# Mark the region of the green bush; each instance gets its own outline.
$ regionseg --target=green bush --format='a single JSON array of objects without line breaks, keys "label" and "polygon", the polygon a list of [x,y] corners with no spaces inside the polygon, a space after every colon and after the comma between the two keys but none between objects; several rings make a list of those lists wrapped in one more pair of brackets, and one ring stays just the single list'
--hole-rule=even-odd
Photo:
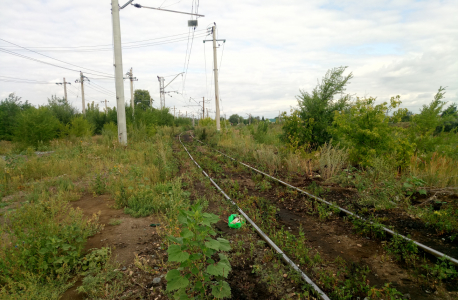
[{"label": "green bush", "polygon": [[[335,111],[342,111],[347,107],[350,97],[347,95],[342,96],[348,81],[353,77],[351,72],[348,76],[342,76],[347,67],[338,67],[328,71],[321,81],[314,89],[311,93],[300,90],[300,95],[296,96],[299,106],[299,110],[292,114],[290,121],[286,116],[286,125],[283,129],[283,141],[289,143],[293,142],[297,146],[301,146],[309,144],[313,147],[317,147],[330,140],[332,136],[328,129],[331,125],[333,121]],[[338,95],[341,95],[336,101],[335,97]]]},{"label": "green bush", "polygon": [[85,137],[92,136],[94,130],[92,124],[86,119],[82,116],[78,116],[78,117],[73,118],[70,123],[70,127],[68,133],[70,136],[79,137]]},{"label": "green bush", "polygon": [[6,99],[0,101],[0,140],[6,140],[10,141],[14,139],[14,132],[17,125],[18,118],[22,112],[31,108],[32,107],[28,102],[22,103],[20,97],[15,96],[12,92]]},{"label": "green bush", "polygon": [[[350,156],[350,160],[354,163],[364,166],[369,166],[373,164],[374,159],[379,157],[386,159],[394,157],[399,166],[406,166],[410,161],[413,151],[414,146],[407,141],[405,137],[405,129],[400,127],[392,126],[390,120],[387,116],[392,109],[398,108],[401,102],[399,96],[391,98],[389,106],[386,102],[375,106],[375,98],[357,99],[355,103],[347,110],[335,112],[333,126],[329,130],[334,136],[336,141],[340,142],[342,146],[349,149]],[[392,113],[396,118],[400,119],[406,110],[400,108]]]},{"label": "green bush", "polygon": [[74,116],[76,116],[78,112],[76,108],[72,106],[71,105],[65,98],[59,98],[55,96],[52,96],[50,100],[48,97],[48,105],[47,105],[50,111],[61,123],[65,125],[69,124]]},{"label": "green bush", "polygon": [[29,109],[21,113],[17,121],[17,125],[15,131],[14,140],[24,147],[30,146],[36,149],[41,143],[46,144],[50,142],[53,139],[57,137],[58,131],[61,127],[61,123],[59,121],[51,112],[48,107],[41,107],[37,109],[33,108]]}]

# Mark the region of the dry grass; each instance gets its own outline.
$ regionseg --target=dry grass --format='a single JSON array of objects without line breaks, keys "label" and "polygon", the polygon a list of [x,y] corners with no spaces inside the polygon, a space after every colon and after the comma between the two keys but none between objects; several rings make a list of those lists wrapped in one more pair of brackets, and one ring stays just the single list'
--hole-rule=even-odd
[{"label": "dry grass", "polygon": [[325,143],[321,148],[319,160],[320,172],[321,176],[326,180],[331,178],[341,171],[344,167],[348,166],[348,158],[349,154],[347,149],[339,149],[338,146],[334,147],[329,143]]},{"label": "dry grass", "polygon": [[428,186],[441,187],[458,187],[458,161],[452,159],[444,156],[441,156],[436,153],[435,152],[431,158],[432,159],[424,160],[416,156],[412,156],[411,161],[410,170],[413,176],[415,176],[425,181]]}]

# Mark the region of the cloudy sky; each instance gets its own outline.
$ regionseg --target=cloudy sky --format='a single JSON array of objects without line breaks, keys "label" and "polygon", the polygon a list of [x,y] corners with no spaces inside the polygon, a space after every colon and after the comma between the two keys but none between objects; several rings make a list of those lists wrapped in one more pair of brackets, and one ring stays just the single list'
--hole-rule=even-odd
[{"label": "cloudy sky", "polygon": [[[398,0],[394,1],[372,0],[368,1],[238,0],[227,1],[171,0],[135,0],[141,5],[188,12],[195,11],[206,16],[201,18],[193,36],[186,23],[192,16],[129,6],[120,12],[123,49],[123,69],[125,74],[132,66],[136,80],[135,89],[148,89],[154,100],[153,106],[159,107],[159,84],[156,76],[164,76],[166,85],[177,73],[186,72],[169,85],[170,96],[166,96],[166,107],[176,107],[177,112],[197,113],[197,108],[190,97],[198,101],[204,97],[210,100],[205,106],[214,111],[213,58],[211,43],[204,43],[206,28],[216,22],[218,39],[226,39],[217,50],[220,94],[222,114],[250,114],[272,117],[297,105],[295,98],[300,89],[310,91],[330,68],[344,66],[355,75],[346,91],[359,97],[372,96],[385,102],[392,96],[401,95],[403,106],[417,112],[422,105],[429,103],[439,86],[447,86],[446,100],[458,103],[458,4],[457,0],[433,1]],[[16,0],[3,4],[0,13],[0,96],[3,100],[12,92],[35,105],[44,104],[51,95],[63,96],[63,87],[55,84],[65,79],[72,83],[68,88],[68,98],[74,106],[81,109],[81,93],[79,84],[75,83],[81,69],[90,80],[85,86],[86,101],[100,103],[107,98],[109,107],[115,105],[113,70],[111,0],[49,1]],[[130,100],[130,83],[125,80],[126,101]]]}]

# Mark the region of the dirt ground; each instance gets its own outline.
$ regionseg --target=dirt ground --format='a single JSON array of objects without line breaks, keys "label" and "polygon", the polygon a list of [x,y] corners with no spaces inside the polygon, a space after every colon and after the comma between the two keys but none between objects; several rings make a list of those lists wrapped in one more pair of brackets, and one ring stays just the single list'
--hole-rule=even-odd
[{"label": "dirt ground", "polygon": [[[107,195],[95,196],[88,194],[83,196],[79,201],[72,202],[72,207],[82,209],[85,216],[89,217],[95,214],[99,214],[99,223],[104,225],[104,229],[99,233],[88,239],[85,249],[86,252],[93,248],[111,247],[112,251],[112,259],[121,264],[121,268],[126,268],[134,262],[135,255],[140,255],[151,250],[153,243],[152,239],[156,233],[156,228],[149,226],[153,223],[160,223],[153,215],[145,218],[135,218],[129,215],[124,214],[122,210],[113,209],[114,201]],[[83,295],[77,293],[76,288],[82,283],[78,282],[62,296],[61,300],[75,300],[84,299]],[[110,225],[109,223],[114,220],[121,222],[119,225]]]}]

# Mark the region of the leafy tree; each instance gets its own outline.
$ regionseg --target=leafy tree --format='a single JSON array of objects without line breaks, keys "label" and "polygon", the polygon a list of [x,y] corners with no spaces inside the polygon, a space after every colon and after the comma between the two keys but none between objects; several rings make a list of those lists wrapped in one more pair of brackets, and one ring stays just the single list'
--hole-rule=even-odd
[{"label": "leafy tree", "polygon": [[239,122],[239,121],[243,120],[243,117],[242,117],[237,114],[234,114],[229,117],[229,122],[233,124],[234,125],[238,124]]},{"label": "leafy tree", "polygon": [[99,106],[98,104],[94,104],[94,102],[90,103],[92,104],[87,104],[86,112],[85,117],[91,125],[93,129],[95,134],[101,134],[104,124],[109,122],[107,115],[103,112],[100,111]]},{"label": "leafy tree", "polygon": [[[376,158],[385,158],[394,157],[399,166],[404,166],[408,163],[413,152],[413,145],[405,139],[405,129],[390,125],[390,119],[387,114],[392,110],[399,107],[401,102],[399,96],[391,98],[389,106],[386,102],[375,106],[375,98],[359,99],[347,109],[342,111],[335,111],[333,126],[329,131],[342,146],[349,149],[350,159],[355,163],[365,166],[371,166]],[[404,109],[399,109],[393,114],[396,121],[400,120],[406,110]]]},{"label": "leafy tree", "polygon": [[135,106],[143,107],[145,109],[149,107],[150,107],[150,101],[151,97],[149,91],[147,90],[142,90],[138,89],[134,91],[134,102]]},{"label": "leafy tree", "polygon": [[[416,144],[415,153],[422,152],[430,152],[434,150],[438,143],[438,139],[442,138],[438,136],[434,138],[433,135],[443,131],[444,125],[454,119],[452,115],[445,115],[442,117],[443,113],[443,109],[446,104],[443,100],[445,93],[445,88],[440,87],[433,100],[429,105],[423,105],[423,106],[419,114],[413,116],[409,130],[409,139],[411,143]],[[439,126],[440,130],[436,130]]]},{"label": "leafy tree", "polygon": [[40,143],[46,144],[53,139],[57,137],[58,130],[61,126],[61,124],[57,118],[53,114],[48,107],[44,106],[37,109],[35,108],[31,108],[21,113],[17,121],[17,125],[15,131],[14,140],[25,146],[31,146],[36,149]]},{"label": "leafy tree", "polygon": [[70,123],[73,117],[77,115],[78,112],[76,108],[72,106],[71,105],[65,98],[59,98],[53,95],[50,100],[48,97],[48,106],[50,110],[50,111],[61,123],[65,125]]},{"label": "leafy tree", "polygon": [[412,118],[412,117],[414,114],[410,111],[406,111],[405,115],[401,118],[401,122],[410,122]]},{"label": "leafy tree", "polygon": [[[457,128],[458,128],[458,108],[456,103],[452,103],[449,107],[442,112],[441,117],[446,118],[448,119],[445,121],[443,131],[445,132],[449,132]],[[438,132],[442,129],[439,126],[437,129],[436,127],[436,132]]]},{"label": "leafy tree", "polygon": [[28,102],[22,103],[21,98],[16,96],[12,92],[8,97],[0,101],[0,140],[13,140],[15,127],[17,126],[17,121],[20,114],[28,109],[32,107]]},{"label": "leafy tree", "polygon": [[[341,111],[348,107],[348,103],[351,98],[347,95],[342,96],[349,81],[353,76],[352,73],[345,76],[343,74],[347,67],[338,67],[327,71],[321,82],[318,83],[311,93],[301,90],[299,96],[296,96],[299,106],[299,116],[304,121],[301,125],[306,126],[302,129],[307,132],[311,132],[311,134],[295,135],[296,138],[301,136],[310,140],[300,139],[295,141],[299,146],[309,144],[316,147],[323,144],[331,139],[332,135],[328,132],[328,127],[332,124],[335,111]],[[286,131],[288,127],[284,129],[283,140],[289,142],[289,137],[292,133]],[[339,94],[341,96],[336,99]]]}]

